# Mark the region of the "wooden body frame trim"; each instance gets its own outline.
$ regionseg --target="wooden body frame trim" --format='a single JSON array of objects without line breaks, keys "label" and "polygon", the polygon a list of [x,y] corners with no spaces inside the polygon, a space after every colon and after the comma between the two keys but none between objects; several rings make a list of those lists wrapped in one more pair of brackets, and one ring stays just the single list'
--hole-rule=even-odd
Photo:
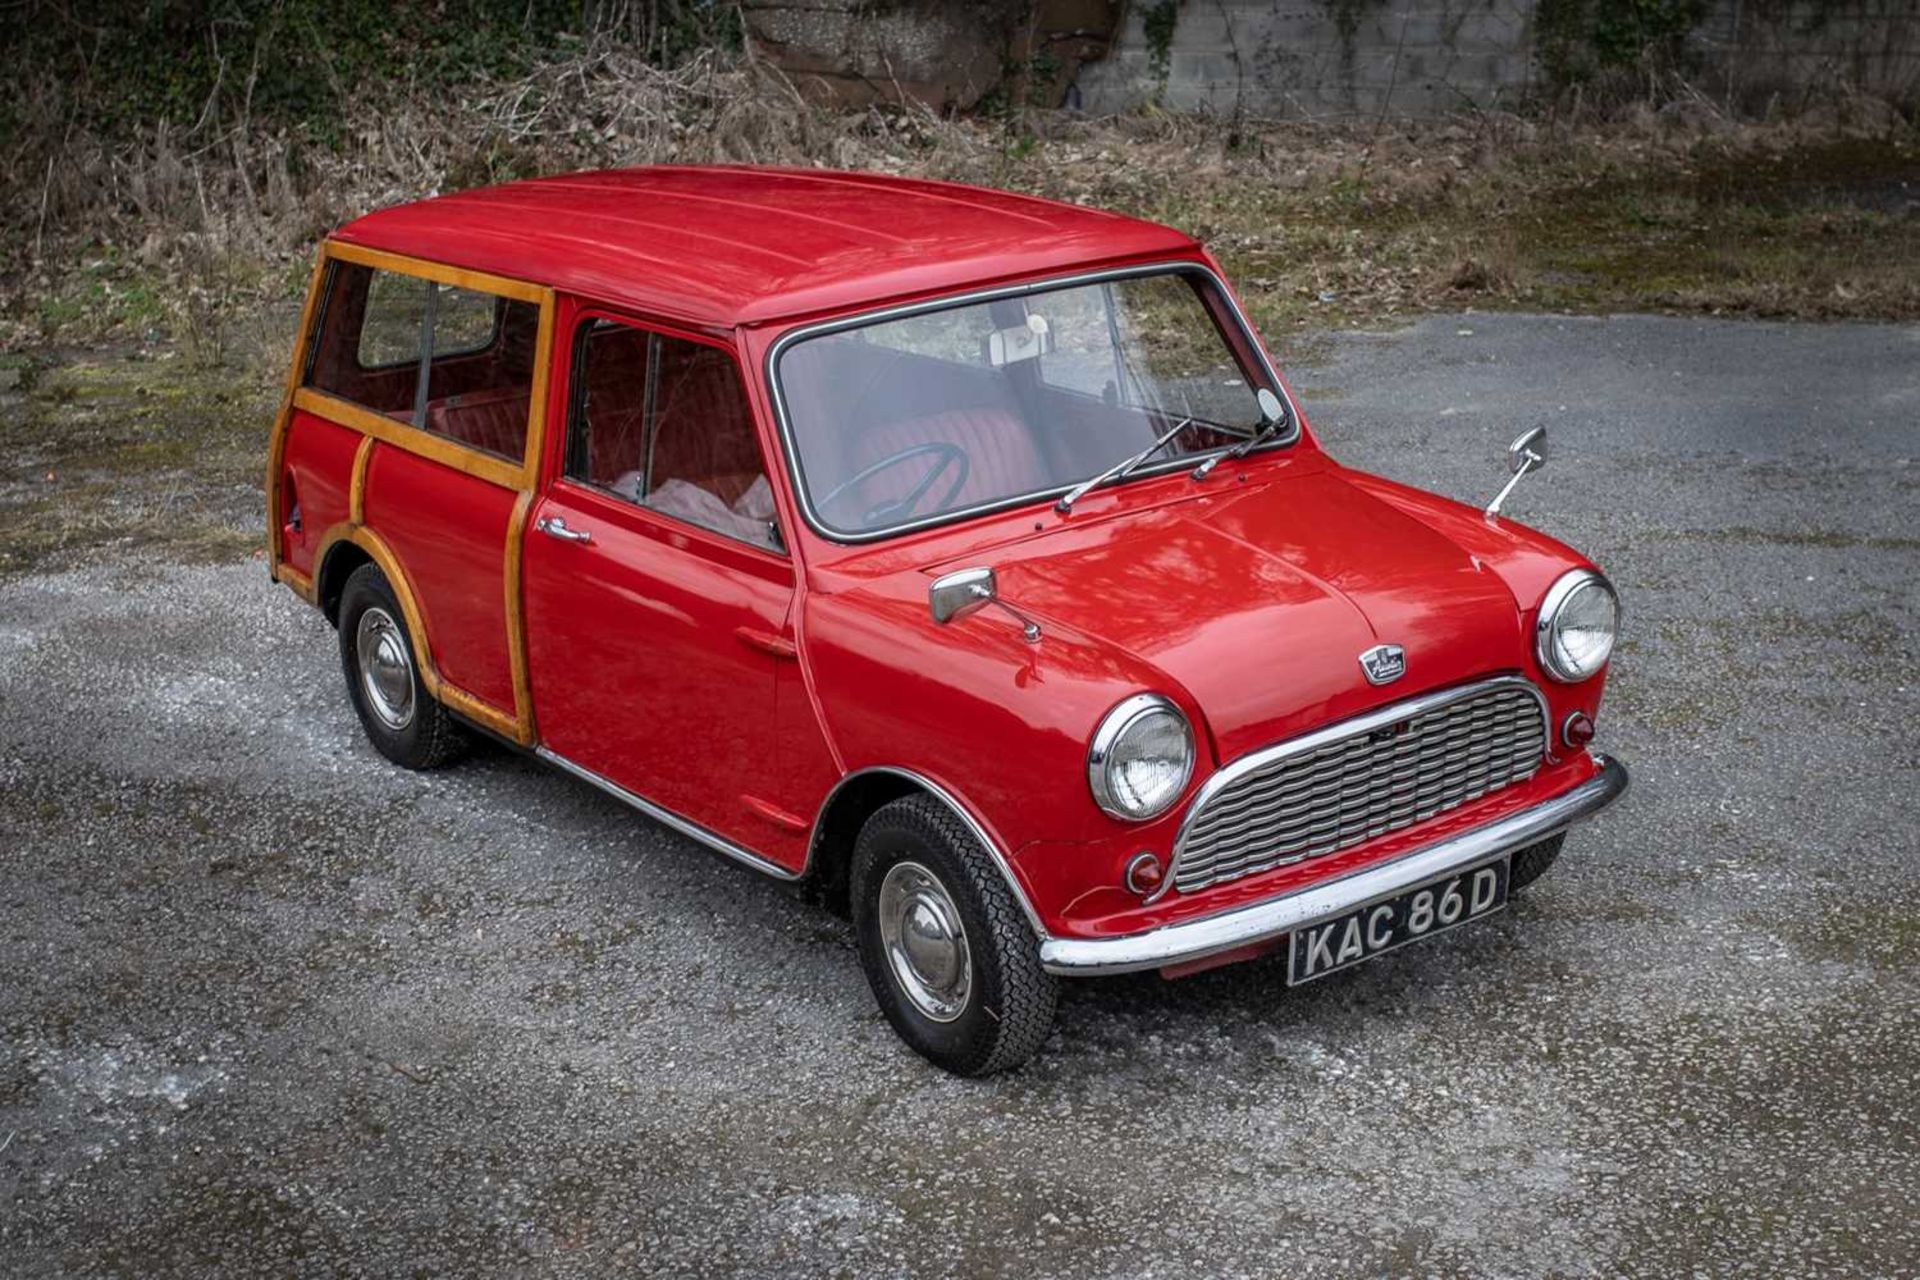
[{"label": "wooden body frame trim", "polygon": [[[526,523],[535,498],[545,447],[556,303],[552,288],[333,240],[324,241],[311,274],[283,394],[270,441],[266,486],[269,574],[309,603],[318,603],[316,580],[328,554],[343,541],[361,548],[386,575],[402,605],[422,682],[431,696],[455,712],[525,747],[535,743],[522,594],[522,556]],[[349,262],[536,305],[538,314],[525,446],[518,462],[431,433],[301,383],[330,262]],[[367,476],[376,442],[400,449],[491,484],[517,492],[503,555],[507,647],[515,706],[509,712],[445,680],[438,671],[410,582],[392,549],[364,524]],[[349,520],[325,531],[316,548],[311,576],[284,563],[281,499],[287,433],[295,408],[362,435],[355,453],[349,489]]]},{"label": "wooden body frame trim", "polygon": [[356,525],[364,523],[365,492],[367,475],[376,438],[369,435],[363,437],[356,451],[351,474],[349,494],[349,507],[350,521]]},{"label": "wooden body frame trim", "polygon": [[428,694],[450,709],[492,731],[522,743],[519,716],[508,713],[445,679],[437,668],[413,587],[394,552],[377,533],[363,525],[345,521],[328,529],[320,541],[316,554],[317,563],[343,541],[362,549],[386,577],[399,602],[413,646],[416,666]]},{"label": "wooden body frame trim", "polygon": [[270,440],[265,483],[267,518],[267,551],[270,573],[276,581],[304,580],[307,589],[294,588],[311,599],[311,583],[304,574],[282,568],[281,530],[284,521],[280,506],[285,443],[295,396],[305,364],[310,335],[326,269],[326,257],[324,251],[316,260],[311,272],[280,405],[277,410]]}]

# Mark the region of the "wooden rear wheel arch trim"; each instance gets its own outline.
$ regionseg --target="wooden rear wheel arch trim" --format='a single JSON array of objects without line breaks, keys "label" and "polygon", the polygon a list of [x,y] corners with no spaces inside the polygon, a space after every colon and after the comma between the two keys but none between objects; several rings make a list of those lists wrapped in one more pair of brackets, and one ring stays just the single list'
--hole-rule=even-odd
[{"label": "wooden rear wheel arch trim", "polygon": [[421,681],[429,694],[449,709],[522,746],[532,746],[532,738],[519,713],[502,710],[443,678],[434,662],[423,617],[411,583],[390,547],[372,530],[362,525],[343,523],[327,529],[316,548],[315,563],[322,570],[315,582],[323,582],[329,558],[344,544],[358,548],[385,575],[401,607]]}]

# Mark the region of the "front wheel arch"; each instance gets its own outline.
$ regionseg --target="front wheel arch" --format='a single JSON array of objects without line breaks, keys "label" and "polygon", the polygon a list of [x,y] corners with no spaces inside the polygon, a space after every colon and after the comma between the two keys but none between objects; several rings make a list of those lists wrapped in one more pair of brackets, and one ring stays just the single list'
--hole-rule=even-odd
[{"label": "front wheel arch", "polygon": [[845,775],[824,800],[815,822],[805,876],[817,897],[830,909],[843,916],[848,914],[849,875],[856,843],[869,818],[889,802],[921,794],[952,811],[970,830],[996,865],[1037,939],[1043,942],[1050,936],[1040,923],[1023,886],[1013,873],[1004,853],[980,823],[956,797],[939,784],[915,772],[896,766],[870,766]]}]

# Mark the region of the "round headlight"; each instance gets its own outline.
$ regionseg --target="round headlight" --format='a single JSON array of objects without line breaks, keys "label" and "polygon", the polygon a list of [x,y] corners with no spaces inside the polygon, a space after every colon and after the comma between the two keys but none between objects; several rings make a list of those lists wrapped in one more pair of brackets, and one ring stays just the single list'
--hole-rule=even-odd
[{"label": "round headlight", "polygon": [[1542,603],[1536,625],[1536,653],[1545,672],[1561,682],[1575,683],[1592,677],[1607,663],[1614,645],[1619,608],[1615,592],[1605,578],[1589,570],[1575,570],[1564,575],[1555,582]]},{"label": "round headlight", "polygon": [[1101,810],[1121,820],[1142,821],[1162,814],[1178,799],[1191,775],[1194,762],[1194,738],[1184,715],[1164,696],[1140,693],[1118,704],[1100,723],[1089,750],[1088,772],[1091,791]]}]

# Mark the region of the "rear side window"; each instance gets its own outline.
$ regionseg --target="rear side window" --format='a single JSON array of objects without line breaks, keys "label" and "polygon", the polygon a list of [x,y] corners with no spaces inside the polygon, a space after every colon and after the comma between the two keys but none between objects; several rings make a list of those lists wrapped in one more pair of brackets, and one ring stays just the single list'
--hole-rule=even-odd
[{"label": "rear side window", "polygon": [[330,267],[328,284],[316,323],[304,385],[466,446],[517,461],[524,455],[539,311],[530,303],[336,259]]},{"label": "rear side window", "polygon": [[775,509],[741,375],[731,355],[724,349],[602,319],[583,329],[577,342],[572,384],[577,389],[567,438],[566,475],[641,506],[767,549],[780,549],[773,525]]},{"label": "rear side window", "polygon": [[399,365],[416,365],[420,355],[426,294],[418,279],[389,272],[360,268],[335,268],[364,272],[366,282],[364,314],[357,345],[357,364],[361,371],[384,369]]}]

